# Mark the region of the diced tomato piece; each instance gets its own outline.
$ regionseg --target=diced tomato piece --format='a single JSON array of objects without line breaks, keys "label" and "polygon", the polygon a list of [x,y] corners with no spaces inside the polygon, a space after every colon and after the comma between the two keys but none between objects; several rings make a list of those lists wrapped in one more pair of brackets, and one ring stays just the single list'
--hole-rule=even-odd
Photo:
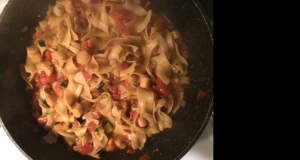
[{"label": "diced tomato piece", "polygon": [[91,93],[92,94],[92,98],[96,98],[100,95],[100,91],[98,90],[96,90]]},{"label": "diced tomato piece", "polygon": [[163,83],[161,79],[158,77],[156,79],[156,89],[159,93],[160,94],[165,97],[169,95],[172,89],[172,85],[171,83],[167,84],[167,85]]},{"label": "diced tomato piece", "polygon": [[86,45],[89,49],[93,49],[94,47],[95,42],[97,42],[97,37],[93,37],[95,36],[91,37],[86,43]]},{"label": "diced tomato piece", "polygon": [[133,154],[137,151],[131,148],[128,148],[127,151],[127,153]]},{"label": "diced tomato piece", "polygon": [[139,160],[150,160],[150,156],[146,153],[145,154],[141,156]]},{"label": "diced tomato piece", "polygon": [[120,136],[120,140],[123,142],[129,142],[128,136],[125,134]]},{"label": "diced tomato piece", "polygon": [[109,88],[110,92],[115,93],[117,93],[118,88],[116,87],[118,86],[113,85],[115,86],[112,86]]},{"label": "diced tomato piece", "polygon": [[115,86],[111,86],[109,89],[112,94],[114,100],[119,100],[121,97],[121,90],[118,89],[117,86],[113,85]]},{"label": "diced tomato piece", "polygon": [[85,70],[85,66],[81,64],[76,62],[76,60],[74,60],[74,63],[77,68],[82,71],[84,77],[86,81],[90,79],[92,75],[88,72],[86,71]]},{"label": "diced tomato piece", "polygon": [[91,50],[92,51],[94,47],[94,42],[96,39],[96,37],[91,37],[88,41],[84,42],[81,43],[81,45],[82,49],[83,49],[89,52],[89,54]]},{"label": "diced tomato piece", "polygon": [[122,71],[128,68],[129,67],[127,63],[125,62],[123,62],[120,67],[121,72]]},{"label": "diced tomato piece", "polygon": [[81,46],[83,50],[88,50],[89,49],[86,44],[87,43],[82,43]]},{"label": "diced tomato piece", "polygon": [[5,72],[8,77],[12,77],[13,75],[13,71],[11,67],[10,67],[8,68],[7,68],[6,72]]},{"label": "diced tomato piece", "polygon": [[115,86],[111,86],[113,87],[109,87],[111,88],[109,89],[112,94],[114,100],[119,100],[121,97],[121,90],[120,90]]},{"label": "diced tomato piece", "polygon": [[73,127],[80,127],[80,123],[76,120],[74,120],[72,124]]},{"label": "diced tomato piece", "polygon": [[93,119],[95,119],[100,120],[102,116],[101,115],[101,114],[96,108],[92,107],[91,110]]},{"label": "diced tomato piece", "polygon": [[124,36],[124,37],[132,35],[131,34],[131,32],[130,31],[125,24],[121,23],[118,23],[120,28],[119,33],[120,31],[120,34]]},{"label": "diced tomato piece", "polygon": [[59,96],[61,97],[63,94],[63,90],[61,86],[60,87],[60,82],[55,82],[52,84],[52,88],[55,93]]},{"label": "diced tomato piece", "polygon": [[119,10],[115,10],[111,11],[111,15],[115,20],[119,20],[122,23],[126,23],[131,21],[137,18],[138,16],[135,14],[127,10],[122,9],[124,10],[117,9]]},{"label": "diced tomato piece", "polygon": [[93,49],[87,46],[92,46],[92,44],[84,43],[81,44],[82,49],[87,51],[91,56],[93,52]]},{"label": "diced tomato piece", "polygon": [[116,146],[114,142],[113,138],[110,138],[108,142],[106,147],[106,151],[109,151],[107,152],[112,151],[116,148]]},{"label": "diced tomato piece", "polygon": [[88,48],[85,42],[83,42],[81,43],[81,47],[83,50],[87,50]]},{"label": "diced tomato piece", "polygon": [[120,138],[121,142],[125,143],[126,144],[130,143],[132,141],[129,139],[129,135],[127,134],[123,134],[125,135],[121,135]]},{"label": "diced tomato piece", "polygon": [[83,155],[85,155],[91,152],[92,150],[93,152],[93,148],[94,148],[92,144],[93,143],[87,143],[89,144],[85,144],[84,146],[79,147],[78,152],[82,154]]},{"label": "diced tomato piece", "polygon": [[205,92],[204,92],[201,90],[199,90],[197,96],[197,100],[200,100],[206,95]]},{"label": "diced tomato piece", "polygon": [[101,114],[98,112],[94,112],[96,113],[92,113],[93,117],[93,119],[95,119],[100,120],[101,118]]},{"label": "diced tomato piece", "polygon": [[92,132],[96,130],[97,129],[97,125],[92,121],[88,123],[87,128],[89,132]]},{"label": "diced tomato piece", "polygon": [[166,97],[168,96],[169,92],[158,86],[156,86],[155,90],[156,88],[156,90],[161,96]]},{"label": "diced tomato piece", "polygon": [[180,51],[181,55],[186,59],[190,56],[190,53],[186,45],[183,43],[181,46]]},{"label": "diced tomato piece", "polygon": [[51,61],[52,59],[52,55],[51,54],[52,52],[51,51],[47,49],[44,54],[44,61]]},{"label": "diced tomato piece", "polygon": [[120,31],[119,31],[121,35],[125,36],[129,36],[131,35],[130,31],[124,23],[126,23],[133,20],[137,18],[137,17],[138,16],[133,13],[126,10],[114,10],[113,12],[112,10],[110,14],[117,23],[120,29]]},{"label": "diced tomato piece", "polygon": [[131,133],[131,130],[129,129],[124,129],[125,132],[130,133]]},{"label": "diced tomato piece", "polygon": [[43,31],[38,31],[40,32],[36,32],[33,37],[35,39],[37,39],[41,37],[44,33]]},{"label": "diced tomato piece", "polygon": [[47,77],[43,76],[40,76],[39,79],[39,84],[38,82],[39,86],[43,86],[47,84]]},{"label": "diced tomato piece", "polygon": [[156,84],[157,86],[161,86],[165,85],[159,77],[157,77],[156,80]]},{"label": "diced tomato piece", "polygon": [[90,0],[89,4],[99,4],[100,2],[100,0]]},{"label": "diced tomato piece", "polygon": [[114,100],[120,100],[121,96],[120,94],[114,94],[112,95]]},{"label": "diced tomato piece", "polygon": [[38,100],[40,96],[39,92],[35,92],[35,94],[34,94],[31,102],[32,106],[32,113],[38,112],[36,113],[41,113],[41,106],[40,108]]},{"label": "diced tomato piece", "polygon": [[91,42],[87,42],[86,45],[88,48],[93,48],[94,45],[93,42],[89,41]]},{"label": "diced tomato piece", "polygon": [[85,71],[82,71],[84,77],[87,82],[91,77],[92,76],[89,72]]},{"label": "diced tomato piece", "polygon": [[122,93],[122,91],[118,89],[117,92],[117,94],[121,95]]},{"label": "diced tomato piece", "polygon": [[55,81],[57,77],[56,73],[53,72],[50,76],[48,76],[43,72],[41,72],[40,76],[39,74],[38,86],[43,86],[47,84],[49,84]]},{"label": "diced tomato piece", "polygon": [[92,76],[89,72],[85,71],[85,69],[84,65],[81,64],[76,62],[76,60],[74,60],[74,63],[77,68],[82,71],[84,77],[87,82],[91,77]]},{"label": "diced tomato piece", "polygon": [[127,86],[131,85],[129,84],[131,83],[127,80],[126,80],[122,82],[122,85]]},{"label": "diced tomato piece", "polygon": [[48,118],[46,117],[42,118],[38,118],[37,123],[38,121],[38,124],[43,126],[47,124],[48,120]]},{"label": "diced tomato piece", "polygon": [[120,110],[124,108],[120,105],[117,105],[117,109]]},{"label": "diced tomato piece", "polygon": [[77,63],[75,63],[76,66],[79,70],[84,71],[84,65]]},{"label": "diced tomato piece", "polygon": [[130,111],[131,118],[130,118],[133,122],[137,117],[137,112],[133,110]]}]

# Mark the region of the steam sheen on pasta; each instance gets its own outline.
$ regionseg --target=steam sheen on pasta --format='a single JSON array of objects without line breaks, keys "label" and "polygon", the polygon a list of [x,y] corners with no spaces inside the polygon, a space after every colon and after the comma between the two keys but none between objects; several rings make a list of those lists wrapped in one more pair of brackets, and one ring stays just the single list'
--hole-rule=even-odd
[{"label": "steam sheen on pasta", "polygon": [[57,0],[55,5],[49,5],[46,17],[40,22],[36,29],[31,46],[27,46],[27,53],[26,62],[20,66],[22,78],[28,83],[26,89],[33,92],[32,105],[32,112],[38,123],[44,127],[49,133],[43,137],[48,143],[55,143],[58,137],[63,138],[70,148],[82,154],[99,158],[99,151],[112,151],[116,149],[134,150],[143,148],[147,138],[173,126],[171,117],[180,107],[185,105],[183,98],[183,85],[189,84],[189,77],[186,76],[188,64],[180,48],[181,42],[179,30],[172,30],[165,20],[148,8],[150,2],[142,3],[138,0]]}]

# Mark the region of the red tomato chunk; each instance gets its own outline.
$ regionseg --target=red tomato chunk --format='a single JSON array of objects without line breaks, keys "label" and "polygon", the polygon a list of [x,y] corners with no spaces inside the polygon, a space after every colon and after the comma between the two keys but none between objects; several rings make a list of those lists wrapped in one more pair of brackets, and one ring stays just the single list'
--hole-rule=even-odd
[{"label": "red tomato chunk", "polygon": [[88,123],[87,128],[89,132],[92,132],[96,130],[97,129],[97,125],[92,121]]},{"label": "red tomato chunk", "polygon": [[82,154],[83,155],[85,155],[91,152],[92,150],[93,152],[93,147],[92,143],[88,143],[90,144],[87,144],[83,146],[81,146],[78,150],[78,152]]},{"label": "red tomato chunk", "polygon": [[157,84],[156,89],[158,92],[158,93],[165,97],[169,95],[170,94],[172,89],[172,85],[171,83],[167,84],[164,84],[161,79],[157,77],[156,80],[156,86]]},{"label": "red tomato chunk", "polygon": [[39,73],[38,86],[43,86],[47,84],[49,84],[55,81],[57,77],[56,73],[53,72],[50,76],[48,76],[43,72],[42,71],[40,75]]}]

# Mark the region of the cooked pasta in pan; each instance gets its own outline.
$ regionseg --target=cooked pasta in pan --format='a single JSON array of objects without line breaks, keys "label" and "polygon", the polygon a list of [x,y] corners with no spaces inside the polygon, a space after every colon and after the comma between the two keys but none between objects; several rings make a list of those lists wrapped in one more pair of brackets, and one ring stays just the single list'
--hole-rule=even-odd
[{"label": "cooked pasta in pan", "polygon": [[147,138],[162,131],[167,128],[171,128],[173,123],[171,116],[182,106],[186,103],[183,99],[183,86],[190,83],[187,74],[188,64],[186,60],[189,54],[186,47],[181,41],[179,30],[173,30],[167,22],[158,14],[149,9],[150,2],[142,3],[138,0],[57,0],[55,5],[49,5],[46,17],[40,22],[36,29],[31,46],[27,46],[27,55],[25,64],[20,64],[22,78],[28,83],[26,90],[33,91],[32,110],[33,117],[49,132],[43,139],[49,143],[55,143],[58,137],[63,138],[70,148],[84,155],[100,158],[99,151],[112,151],[116,149],[125,149],[132,154],[134,150],[143,148]]}]

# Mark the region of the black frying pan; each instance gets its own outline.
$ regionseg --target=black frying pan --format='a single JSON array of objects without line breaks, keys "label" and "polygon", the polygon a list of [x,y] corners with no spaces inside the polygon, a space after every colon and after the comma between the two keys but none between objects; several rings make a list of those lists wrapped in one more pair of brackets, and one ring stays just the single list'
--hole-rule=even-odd
[{"label": "black frying pan", "polygon": [[[139,150],[133,155],[127,154],[125,150],[119,150],[109,153],[100,154],[103,160],[137,159],[147,152],[153,160],[165,160],[180,159],[194,144],[202,133],[206,126],[212,113],[213,93],[213,47],[212,30],[207,16],[204,10],[197,0],[152,0],[151,8],[161,12],[170,22],[170,23],[181,31],[183,39],[192,54],[188,59],[189,67],[188,74],[191,78],[191,84],[185,88],[185,100],[188,102],[185,108],[179,109],[177,113],[172,116],[173,122],[173,127],[149,138],[141,151]],[[33,132],[31,128],[23,124],[24,121],[31,123],[36,124],[35,119],[31,116],[29,99],[29,95],[25,90],[26,83],[21,79],[19,68],[20,63],[24,63],[26,56],[26,47],[30,45],[32,36],[39,21],[45,16],[47,9],[49,3],[54,4],[55,0],[9,0],[0,17],[0,120],[0,124],[8,134],[12,141],[20,150],[24,155],[30,159],[43,160],[51,160],[55,159],[62,160],[70,159],[75,160],[91,160],[95,158],[84,156],[72,151],[68,151],[65,144],[61,139],[57,144],[50,145],[41,138],[48,133],[41,128],[37,132]],[[202,100],[197,101],[196,97],[199,89],[203,90],[207,94]],[[23,26],[28,26],[28,31],[24,33],[20,33]],[[6,73],[8,68],[12,69],[13,75]]]}]

